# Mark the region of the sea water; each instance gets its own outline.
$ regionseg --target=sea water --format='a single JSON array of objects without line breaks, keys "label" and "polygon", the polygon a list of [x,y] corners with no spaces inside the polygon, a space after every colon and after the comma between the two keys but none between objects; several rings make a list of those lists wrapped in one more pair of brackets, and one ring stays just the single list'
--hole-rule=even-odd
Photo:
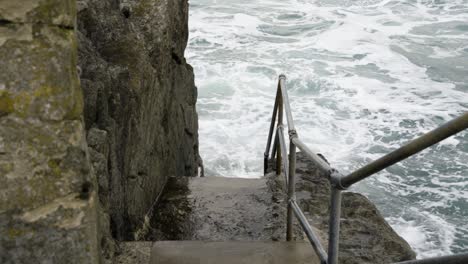
[{"label": "sea water", "polygon": [[[278,74],[287,74],[287,85],[299,136],[311,147],[324,154],[334,167],[346,174],[395,149],[412,139],[467,111],[468,107],[468,0],[190,0],[190,38],[186,58],[194,66],[199,95],[197,107],[200,119],[200,150],[208,174],[230,177],[258,177],[262,175],[262,162],[276,89]],[[464,132],[441,143],[358,184],[353,190],[363,193],[375,202],[385,217],[401,236],[405,238],[417,252],[419,258],[462,252],[468,250],[468,133]]]}]

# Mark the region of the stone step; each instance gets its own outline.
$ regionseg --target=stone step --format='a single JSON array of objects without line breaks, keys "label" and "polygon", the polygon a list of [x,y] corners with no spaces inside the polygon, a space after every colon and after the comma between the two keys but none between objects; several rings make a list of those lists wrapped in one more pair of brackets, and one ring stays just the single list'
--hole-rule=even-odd
[{"label": "stone step", "polygon": [[[286,241],[286,200],[283,176],[279,177],[273,172],[260,179],[224,178],[213,177],[197,178],[178,177],[170,179],[158,203],[153,209],[152,217],[149,222],[148,235],[144,238],[149,241],[181,241],[179,242],[157,242],[153,253],[154,261],[167,257],[167,263],[213,263],[209,259],[219,262],[219,256],[224,256],[231,261],[222,259],[222,264],[235,263],[295,263],[284,259],[289,254],[278,241]],[[394,232],[375,207],[365,196],[346,191],[343,195],[340,237],[340,263],[359,264],[391,263],[414,259],[415,255],[407,243]],[[296,199],[318,235],[325,248],[327,244],[330,191],[329,180],[306,157],[298,153],[296,168]],[[144,250],[145,245],[128,244],[128,250],[123,251],[121,259],[131,254],[141,256],[142,261],[137,263],[149,263],[142,260],[151,256],[149,247]],[[294,228],[295,240],[301,243],[304,238],[302,230],[295,220]],[[303,246],[296,247],[310,248],[307,242]],[[181,259],[170,260],[180,254]],[[205,242],[207,241],[231,241],[229,242]],[[168,248],[166,254],[162,248]],[[304,252],[314,252],[304,249]],[[238,257],[246,255],[245,259]],[[195,262],[182,262],[191,260]]]},{"label": "stone step", "polygon": [[[204,177],[202,178],[172,178],[168,184],[167,191],[162,198],[159,207],[155,210],[156,214],[155,221],[160,225],[156,234],[150,240],[205,240],[209,241],[246,240],[276,240],[281,239],[285,232],[283,227],[285,218],[283,204],[273,199],[272,193],[267,185],[267,178],[252,179],[217,177]],[[174,226],[171,230],[168,226]]]},{"label": "stone step", "polygon": [[129,242],[119,242],[119,251],[109,263],[105,261],[101,263],[105,264],[148,264],[150,259],[150,254],[153,242],[147,241],[133,241]]},{"label": "stone step", "polygon": [[283,242],[261,241],[233,241],[219,242],[197,241],[161,241],[154,243],[151,252],[150,264],[249,264],[316,264],[320,263],[309,243],[301,242]]}]

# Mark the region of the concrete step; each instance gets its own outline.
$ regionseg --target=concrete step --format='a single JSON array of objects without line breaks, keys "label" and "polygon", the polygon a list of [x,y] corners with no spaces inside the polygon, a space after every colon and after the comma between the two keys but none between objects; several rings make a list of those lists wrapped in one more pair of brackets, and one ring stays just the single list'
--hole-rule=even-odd
[{"label": "concrete step", "polygon": [[309,243],[301,242],[244,241],[210,242],[206,241],[162,241],[154,243],[151,252],[151,257],[150,264],[249,264],[318,264],[320,263]]},{"label": "concrete step", "polygon": [[205,177],[203,178],[172,178],[168,185],[168,190],[161,199],[160,206],[155,210],[156,214],[157,232],[151,240],[193,240],[222,241],[235,240],[239,241],[250,240],[282,240],[285,234],[284,227],[286,218],[283,203],[279,201],[273,201],[273,195],[268,186],[266,178],[252,179],[216,177]]},{"label": "concrete step", "polygon": [[129,242],[119,242],[119,251],[110,262],[103,261],[102,263],[108,264],[112,263],[113,264],[148,264],[150,259],[150,254],[153,242],[149,241],[133,241]]}]

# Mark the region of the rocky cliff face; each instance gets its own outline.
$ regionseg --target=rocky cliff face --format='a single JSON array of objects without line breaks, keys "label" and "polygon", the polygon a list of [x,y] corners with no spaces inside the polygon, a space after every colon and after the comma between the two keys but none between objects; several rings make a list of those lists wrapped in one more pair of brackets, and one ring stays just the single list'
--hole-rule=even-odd
[{"label": "rocky cliff face", "polygon": [[22,1],[0,0],[0,257],[0,263],[98,263],[100,246],[107,252],[112,252],[113,237],[121,240],[138,238],[153,207],[169,176],[192,176],[197,174],[200,161],[198,151],[198,125],[195,105],[197,96],[192,69],[185,61],[184,55],[188,34],[188,0],[80,0],[26,0]]},{"label": "rocky cliff face", "polygon": [[83,119],[83,100],[76,67],[77,63],[77,43],[75,35],[75,3],[71,0],[38,0],[10,1],[0,0],[0,263],[97,263],[99,247],[97,241],[95,178],[89,162]]},{"label": "rocky cliff face", "polygon": [[188,36],[188,0],[120,0],[78,0],[78,26],[80,79],[84,94],[84,113],[87,135],[92,162],[96,171],[99,185],[99,197],[104,211],[102,225],[102,230],[108,230],[109,216],[113,235],[120,240],[138,238],[138,230],[145,227],[145,220],[169,176],[192,176],[197,174],[199,161],[198,146],[198,122],[195,107],[197,95],[192,69],[185,61],[184,54]]}]

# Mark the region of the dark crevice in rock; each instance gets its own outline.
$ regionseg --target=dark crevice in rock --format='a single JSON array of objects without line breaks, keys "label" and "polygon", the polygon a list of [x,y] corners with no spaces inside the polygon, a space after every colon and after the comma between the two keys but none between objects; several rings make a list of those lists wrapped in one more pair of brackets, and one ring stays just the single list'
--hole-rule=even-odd
[{"label": "dark crevice in rock", "polygon": [[74,27],[73,26],[65,25],[57,24],[59,25],[55,25],[58,27],[62,29],[69,30],[74,30]]},{"label": "dark crevice in rock", "polygon": [[169,128],[169,120],[167,114],[163,116],[161,120],[161,127],[165,130],[163,131],[168,132]]},{"label": "dark crevice in rock", "polygon": [[0,27],[2,26],[6,26],[12,24],[14,24],[14,22],[9,20],[4,19],[0,19]]},{"label": "dark crevice in rock", "polygon": [[193,134],[188,128],[184,128],[186,129],[184,130],[187,135],[192,136],[193,136]]},{"label": "dark crevice in rock", "polygon": [[22,22],[14,21],[6,19],[0,19],[0,27],[7,27],[13,25],[34,25],[39,26],[56,27],[61,29],[70,30],[75,30],[74,26],[62,24],[45,23],[41,22]]},{"label": "dark crevice in rock", "polygon": [[171,53],[172,58],[177,64],[181,65],[182,63],[182,61],[180,57],[174,52]]},{"label": "dark crevice in rock", "polygon": [[121,10],[122,13],[125,18],[129,18],[131,14],[130,8],[128,7],[123,7]]},{"label": "dark crevice in rock", "polygon": [[92,184],[90,182],[86,182],[82,184],[81,189],[79,196],[80,199],[85,200],[89,199],[92,188]]},{"label": "dark crevice in rock", "polygon": [[[110,229],[112,237],[114,238],[118,236],[118,233],[120,233],[120,229],[119,231],[115,222],[115,220],[116,219],[112,218],[110,220]],[[102,252],[105,254],[108,252]],[[103,231],[105,231],[104,229]]]}]

